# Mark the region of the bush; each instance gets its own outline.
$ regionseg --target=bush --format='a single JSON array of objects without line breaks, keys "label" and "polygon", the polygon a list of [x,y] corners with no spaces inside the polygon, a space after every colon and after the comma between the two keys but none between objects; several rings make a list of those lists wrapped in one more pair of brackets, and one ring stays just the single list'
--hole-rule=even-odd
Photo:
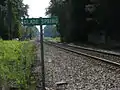
[{"label": "bush", "polygon": [[30,81],[30,79],[29,79],[31,75],[31,65],[33,64],[35,55],[34,52],[35,48],[33,44],[29,42],[25,41],[22,42],[18,41],[6,41],[0,40],[0,81],[2,85],[6,84],[6,82],[9,87],[15,87],[20,88],[24,87],[24,89],[27,89],[29,85]]}]

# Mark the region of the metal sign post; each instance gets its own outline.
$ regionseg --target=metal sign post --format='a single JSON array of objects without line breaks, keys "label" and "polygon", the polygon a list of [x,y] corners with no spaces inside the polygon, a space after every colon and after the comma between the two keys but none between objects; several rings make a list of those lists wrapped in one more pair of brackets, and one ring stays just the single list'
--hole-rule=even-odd
[{"label": "metal sign post", "polygon": [[42,90],[45,90],[45,73],[44,60],[44,53],[43,40],[43,32],[42,25],[53,25],[58,24],[58,18],[56,17],[49,18],[45,18],[39,17],[41,18],[24,18],[22,24],[23,22],[23,25],[31,26],[36,25],[40,25],[40,37],[41,51],[41,66],[42,80]]},{"label": "metal sign post", "polygon": [[42,90],[45,90],[45,76],[44,63],[44,53],[43,40],[43,33],[42,24],[40,24],[40,37],[41,49],[41,65],[42,77]]}]

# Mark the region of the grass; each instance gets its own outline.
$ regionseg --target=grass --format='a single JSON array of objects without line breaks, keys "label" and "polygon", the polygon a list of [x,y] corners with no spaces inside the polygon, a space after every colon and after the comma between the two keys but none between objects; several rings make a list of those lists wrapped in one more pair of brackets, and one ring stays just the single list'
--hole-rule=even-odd
[{"label": "grass", "polygon": [[60,37],[50,38],[52,37],[44,37],[44,40],[47,41],[60,42]]}]

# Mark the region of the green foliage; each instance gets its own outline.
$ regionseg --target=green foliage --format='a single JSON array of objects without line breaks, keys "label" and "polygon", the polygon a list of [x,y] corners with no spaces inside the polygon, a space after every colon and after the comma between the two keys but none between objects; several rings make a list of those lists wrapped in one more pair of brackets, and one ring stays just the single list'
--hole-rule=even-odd
[{"label": "green foliage", "polygon": [[53,26],[47,25],[44,27],[44,37],[58,37],[59,36],[59,32],[58,34],[57,30],[56,26],[52,25]]},{"label": "green foliage", "polygon": [[107,39],[111,38],[113,41],[113,39],[118,40],[120,41],[119,36],[119,29],[118,29],[120,25],[119,26],[120,16],[119,18],[120,14],[119,11],[120,7],[120,3],[118,1],[112,2],[112,0],[50,0],[50,4],[48,8],[47,9],[46,14],[50,16],[58,16],[59,20],[58,31],[60,34],[61,40],[66,42],[87,41],[88,41],[88,37],[91,33],[92,34],[96,32],[99,33],[104,32],[105,34],[105,39],[107,43]]},{"label": "green foliage", "polygon": [[52,37],[44,37],[44,40],[47,41],[60,42],[60,40],[61,42],[60,37],[50,38]]},{"label": "green foliage", "polygon": [[17,87],[22,88],[20,87],[27,88],[28,88],[30,82],[29,79],[31,75],[31,65],[33,64],[35,56],[34,53],[35,48],[33,44],[32,43],[28,43],[27,41],[22,42],[16,41],[6,41],[0,40],[0,77],[2,84],[7,83],[8,86],[13,87]]},{"label": "green foliage", "polygon": [[0,22],[1,20],[0,25],[0,29],[1,27],[0,32],[0,36],[4,39],[9,40],[7,39],[18,38],[19,36],[19,31],[21,24],[21,18],[26,17],[28,17],[27,11],[29,7],[27,6],[29,5],[24,5],[23,2],[23,0],[2,0],[0,3]]},{"label": "green foliage", "polygon": [[[66,13],[70,10],[67,10],[67,6],[66,8],[67,4],[68,1],[64,0],[65,1],[61,0],[50,0],[50,5],[47,9],[46,14],[52,16],[57,16],[59,20],[59,25],[57,25],[57,30],[60,34],[61,38],[65,38],[67,36],[65,35],[66,31],[66,24],[68,24],[66,21],[67,17],[65,16],[69,14],[70,16],[70,13]],[[71,32],[66,32],[69,33]]]},{"label": "green foliage", "polygon": [[20,30],[19,31],[19,35],[21,40],[32,39],[38,37],[39,33],[39,31],[37,27],[33,26],[25,26],[27,27],[21,26]]}]

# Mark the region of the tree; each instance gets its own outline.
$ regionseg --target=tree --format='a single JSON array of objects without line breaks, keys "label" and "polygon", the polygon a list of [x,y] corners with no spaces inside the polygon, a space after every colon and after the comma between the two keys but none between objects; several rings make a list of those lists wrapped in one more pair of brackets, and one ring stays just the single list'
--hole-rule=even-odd
[{"label": "tree", "polygon": [[22,40],[28,39],[32,39],[38,37],[39,35],[39,31],[37,27],[33,26],[21,26],[21,29],[19,31],[21,41]]},{"label": "tree", "polygon": [[67,16],[71,14],[70,13],[68,9],[67,10],[68,6],[68,2],[67,4],[68,0],[64,1],[66,0],[51,0],[50,2],[50,6],[48,8],[46,13],[47,15],[50,14],[52,16],[58,16],[59,21],[59,25],[57,25],[57,28],[59,29],[57,29],[60,34],[62,42],[63,41],[65,41],[69,35],[70,32],[66,32],[67,29],[65,29],[69,27],[67,27],[67,23],[70,19],[68,18],[71,16]]},{"label": "tree", "polygon": [[23,0],[4,0],[0,2],[0,7],[1,5],[0,9],[1,13],[0,11],[0,21],[1,19],[0,28],[1,28],[0,32],[0,36],[4,39],[10,39],[14,38],[19,37],[19,33],[17,32],[19,32],[19,28],[21,27],[18,27],[22,25],[20,25],[21,23],[21,17],[28,17],[27,10],[29,8],[28,5],[24,5],[23,2]]},{"label": "tree", "polygon": [[58,31],[60,34],[62,40],[65,41],[69,42],[80,41],[87,41],[88,37],[89,34],[93,32],[97,32],[102,31],[105,33],[105,38],[107,43],[108,36],[113,39],[118,40],[119,40],[119,29],[117,28],[120,28],[119,26],[120,16],[119,14],[120,4],[118,1],[106,0],[51,0],[50,3],[50,5],[47,10],[46,14],[52,16],[58,16],[59,20],[59,25],[56,25],[59,27]]},{"label": "tree", "polygon": [[58,37],[59,36],[59,32],[58,34],[56,26],[53,25],[51,26],[48,25],[44,27],[44,36],[47,37]]},{"label": "tree", "polygon": [[[59,26],[59,30],[58,30],[60,34],[63,41],[67,41],[67,42],[80,40],[82,36],[83,37],[85,34],[84,35],[85,21],[85,13],[84,6],[87,1],[88,0],[81,0],[83,1],[75,0],[77,1],[71,0],[51,0],[51,3],[46,14],[51,14],[52,16],[55,15],[59,17],[59,21],[60,25]],[[79,25],[80,24],[82,25]]]}]

